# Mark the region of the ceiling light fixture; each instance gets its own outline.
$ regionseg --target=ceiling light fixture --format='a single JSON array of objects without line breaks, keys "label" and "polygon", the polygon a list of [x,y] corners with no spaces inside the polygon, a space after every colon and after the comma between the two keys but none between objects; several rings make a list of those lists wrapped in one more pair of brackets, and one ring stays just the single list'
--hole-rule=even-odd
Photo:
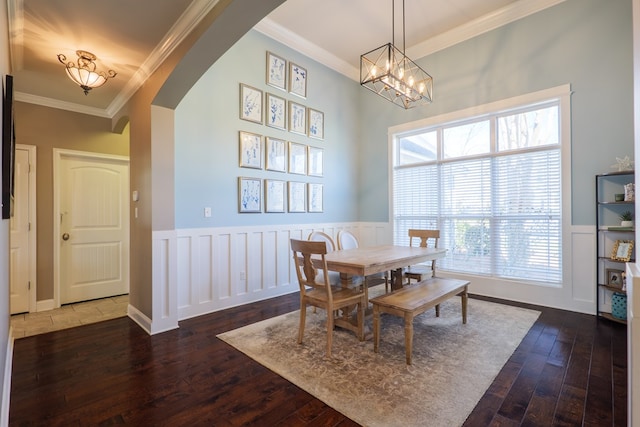
[{"label": "ceiling light fixture", "polygon": [[65,69],[69,78],[81,87],[84,91],[86,96],[91,89],[102,86],[109,78],[114,78],[117,74],[114,70],[108,70],[106,73],[102,71],[96,71],[96,65],[94,61],[98,58],[93,53],[77,49],[76,53],[78,56],[77,65],[71,61],[65,62],[67,58],[62,54],[57,55],[60,62],[65,65]]},{"label": "ceiling light fixture", "polygon": [[433,78],[426,72],[405,55],[405,11],[404,0],[402,0],[402,29],[403,45],[401,50],[395,46],[395,0],[392,0],[392,41],[360,56],[360,84],[395,104],[407,109],[420,105],[425,105],[432,102]]}]

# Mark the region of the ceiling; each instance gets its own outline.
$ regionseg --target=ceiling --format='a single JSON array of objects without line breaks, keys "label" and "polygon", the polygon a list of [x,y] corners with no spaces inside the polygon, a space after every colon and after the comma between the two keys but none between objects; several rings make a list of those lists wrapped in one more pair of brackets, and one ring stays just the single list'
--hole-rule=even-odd
[{"label": "ceiling", "polygon": [[[182,39],[219,0],[7,0],[8,6],[12,69],[17,100],[111,118]],[[257,25],[256,29],[357,81],[360,54],[392,41],[392,2],[387,0],[288,0]],[[416,59],[565,0],[406,0],[405,7],[406,54]],[[114,70],[118,75],[87,95],[67,77],[56,55],[64,54],[68,60],[77,61],[75,51],[80,49],[95,53],[98,70]],[[396,2],[395,45],[402,47],[402,6],[400,0]]]}]

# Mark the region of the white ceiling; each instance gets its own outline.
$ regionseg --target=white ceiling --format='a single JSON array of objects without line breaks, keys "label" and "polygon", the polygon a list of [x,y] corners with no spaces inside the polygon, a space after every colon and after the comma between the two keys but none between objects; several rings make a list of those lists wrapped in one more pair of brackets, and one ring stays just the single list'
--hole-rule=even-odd
[{"label": "white ceiling", "polygon": [[[112,117],[179,42],[219,0],[8,0],[12,69],[17,100],[108,117]],[[288,0],[256,26],[258,30],[349,77],[358,80],[359,55],[392,40],[392,0]],[[560,2],[565,0],[405,0],[406,53],[415,59]],[[59,52],[75,62],[77,49],[87,50],[97,55],[98,70],[114,69],[118,75],[87,95],[67,77],[63,65],[56,59]],[[402,0],[396,0],[395,45],[402,47]]]}]

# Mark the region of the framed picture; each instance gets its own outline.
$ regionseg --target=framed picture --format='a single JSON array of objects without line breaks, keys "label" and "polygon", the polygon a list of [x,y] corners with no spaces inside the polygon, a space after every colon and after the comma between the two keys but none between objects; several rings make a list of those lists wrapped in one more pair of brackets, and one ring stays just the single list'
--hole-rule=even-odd
[{"label": "framed picture", "polygon": [[266,97],[266,125],[272,127],[284,130],[286,130],[286,103],[285,99],[274,95],[267,92]]},{"label": "framed picture", "polygon": [[288,191],[288,207],[289,212],[306,212],[306,184],[301,182],[294,182],[290,181]]},{"label": "framed picture", "polygon": [[611,256],[611,259],[619,261],[629,262],[631,259],[633,251],[633,247],[634,241],[617,240],[614,244]]},{"label": "framed picture", "polygon": [[286,172],[287,158],[287,145],[285,141],[276,138],[266,137],[266,169],[269,170],[281,172]]},{"label": "framed picture", "polygon": [[266,71],[267,69],[266,82],[267,84],[278,88],[286,91],[286,74],[287,64],[286,60],[272,53],[267,51],[267,64]]},{"label": "framed picture", "polygon": [[313,176],[323,176],[323,150],[324,149],[310,146],[308,148],[308,175]]},{"label": "framed picture", "polygon": [[238,191],[239,207],[239,213],[250,213],[261,212],[261,203],[262,188],[261,190],[262,183],[261,179],[243,177],[239,177]]},{"label": "framed picture", "polygon": [[289,130],[292,132],[304,135],[306,135],[306,109],[303,105],[290,101],[289,102]]},{"label": "framed picture", "polygon": [[308,135],[313,138],[320,139],[324,139],[324,114],[320,111],[309,108],[308,111]]},{"label": "framed picture", "polygon": [[606,268],[606,284],[610,286],[622,288],[623,284],[623,278],[624,270],[612,269]]},{"label": "framed picture", "polygon": [[265,182],[265,212],[285,212],[285,181],[275,180],[270,180],[266,179]]},{"label": "framed picture", "polygon": [[291,142],[289,144],[289,173],[296,174],[306,175],[307,171],[306,169],[307,165],[307,148],[305,145]]},{"label": "framed picture", "polygon": [[307,85],[307,70],[304,68],[294,63],[290,62],[289,73],[289,92],[296,95],[306,99]]},{"label": "framed picture", "polygon": [[240,117],[241,119],[262,124],[262,91],[253,87],[240,83]]},{"label": "framed picture", "polygon": [[239,134],[239,139],[240,167],[245,167],[249,168],[262,169],[262,136],[260,135],[248,132],[240,131]]},{"label": "framed picture", "polygon": [[308,212],[323,212],[323,184],[315,183],[308,183]]}]

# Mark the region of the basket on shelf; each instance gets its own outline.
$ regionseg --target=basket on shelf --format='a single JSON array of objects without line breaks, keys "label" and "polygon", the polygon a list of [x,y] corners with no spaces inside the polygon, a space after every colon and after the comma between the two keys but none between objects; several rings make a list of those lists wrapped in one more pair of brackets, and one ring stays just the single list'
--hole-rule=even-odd
[{"label": "basket on shelf", "polygon": [[612,316],[618,319],[626,320],[627,316],[627,296],[624,294],[618,292],[614,292],[612,296]]}]

